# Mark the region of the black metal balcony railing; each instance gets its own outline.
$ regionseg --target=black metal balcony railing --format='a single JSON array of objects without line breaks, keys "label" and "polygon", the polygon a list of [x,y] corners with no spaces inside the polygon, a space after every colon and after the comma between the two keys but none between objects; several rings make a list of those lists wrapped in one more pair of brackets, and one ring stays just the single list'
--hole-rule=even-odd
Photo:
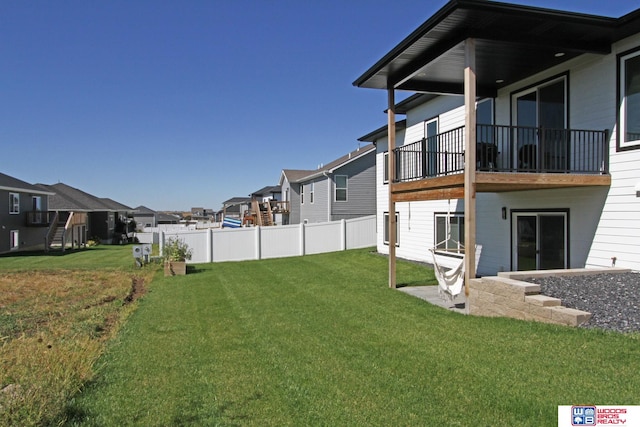
[{"label": "black metal balcony railing", "polygon": [[26,225],[34,227],[44,227],[49,226],[56,212],[40,211],[30,211],[26,213]]},{"label": "black metal balcony railing", "polygon": [[[496,172],[604,174],[609,172],[609,156],[608,131],[562,129],[556,130],[552,129],[493,125],[477,125],[476,163],[477,171]],[[416,142],[397,147],[393,153],[396,169],[395,181],[399,182],[464,173],[464,126]]]}]

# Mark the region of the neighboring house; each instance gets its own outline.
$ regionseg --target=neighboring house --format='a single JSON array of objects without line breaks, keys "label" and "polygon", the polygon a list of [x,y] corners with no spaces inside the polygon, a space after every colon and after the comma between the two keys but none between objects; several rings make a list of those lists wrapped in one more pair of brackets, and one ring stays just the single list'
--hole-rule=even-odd
[{"label": "neighboring house", "polygon": [[376,187],[375,174],[376,150],[374,145],[368,145],[349,153],[315,170],[298,170],[286,169],[281,172],[280,184],[285,202],[289,202],[289,224],[323,222],[354,218],[376,214]]},{"label": "neighboring house", "polygon": [[[477,272],[481,275],[502,271],[609,266],[615,261],[617,266],[640,270],[640,39],[640,9],[618,19],[476,0],[452,0],[356,80],[354,86],[383,89],[388,92],[388,126],[362,138],[377,144],[377,165],[379,232],[378,251],[390,254],[390,286],[395,286],[395,256],[432,262],[431,249],[450,257],[460,256],[466,248],[483,245]],[[465,258],[467,279],[473,275],[474,254],[470,250]],[[395,103],[397,89],[418,94]],[[405,125],[397,126],[396,114],[406,114]]]},{"label": "neighboring house", "polygon": [[318,170],[301,170],[283,169],[281,175],[280,182],[283,200],[289,203],[289,214],[286,222],[289,224],[297,224],[301,223],[301,197],[304,197],[304,193],[301,193],[301,183],[304,178],[315,174]]},{"label": "neighboring house", "polygon": [[5,174],[0,173],[0,223],[0,253],[31,249],[44,249],[46,237],[49,229],[48,198],[54,193]]},{"label": "neighboring house", "polygon": [[109,208],[116,212],[116,225],[115,230],[116,236],[118,235],[123,236],[120,238],[127,241],[131,240],[135,231],[135,225],[133,221],[133,209],[130,207],[121,203],[108,198],[100,198],[101,201]]},{"label": "neighboring house", "polygon": [[261,226],[282,225],[288,224],[289,206],[288,202],[282,200],[282,193],[280,185],[276,186],[267,186],[250,194],[251,200],[251,209],[245,212],[243,219],[243,223]]},{"label": "neighboring house", "polygon": [[105,244],[118,243],[127,238],[127,227],[129,214],[133,209],[125,205],[106,198],[100,198],[63,183],[52,184],[54,185],[36,184],[40,188],[56,193],[49,200],[49,210],[59,213],[60,223],[71,222],[78,231],[72,230],[74,235],[72,239],[74,243],[83,244],[88,239],[98,239]]},{"label": "neighboring house", "polygon": [[136,224],[136,231],[142,232],[145,227],[152,228],[157,226],[158,222],[157,218],[158,214],[157,212],[145,206],[141,205],[133,209],[132,215],[134,220]]},{"label": "neighboring house", "polygon": [[217,222],[222,222],[224,217],[229,217],[237,219],[243,219],[245,212],[251,209],[251,197],[234,197],[223,202],[223,208],[218,214]]},{"label": "neighboring house", "polygon": [[191,207],[191,219],[198,221],[210,221],[214,219],[214,213],[213,209],[204,208],[200,207]]},{"label": "neighboring house", "polygon": [[164,212],[157,212],[156,220],[158,225],[162,224],[165,225],[170,225],[179,224],[180,222],[180,218],[172,214]]}]

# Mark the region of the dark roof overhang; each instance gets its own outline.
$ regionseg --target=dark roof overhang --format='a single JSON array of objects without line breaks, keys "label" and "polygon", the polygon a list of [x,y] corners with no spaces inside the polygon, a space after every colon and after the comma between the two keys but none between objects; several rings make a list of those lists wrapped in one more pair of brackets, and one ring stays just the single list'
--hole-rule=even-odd
[{"label": "dark roof overhang", "polygon": [[[389,126],[385,125],[359,138],[358,137],[358,141],[366,142],[370,142],[376,144],[378,140],[379,140],[388,136],[388,127]],[[396,131],[402,130],[406,128],[406,120],[402,120],[395,123]]]},{"label": "dark roof overhang", "polygon": [[611,44],[620,37],[622,26],[627,29],[637,26],[637,17],[633,13],[619,19],[480,0],[451,0],[447,4],[376,63],[353,83],[356,87],[403,90],[439,94],[463,94],[465,59],[465,40],[475,39],[477,95],[481,97],[495,97],[500,88],[586,53],[607,54],[611,52]]}]

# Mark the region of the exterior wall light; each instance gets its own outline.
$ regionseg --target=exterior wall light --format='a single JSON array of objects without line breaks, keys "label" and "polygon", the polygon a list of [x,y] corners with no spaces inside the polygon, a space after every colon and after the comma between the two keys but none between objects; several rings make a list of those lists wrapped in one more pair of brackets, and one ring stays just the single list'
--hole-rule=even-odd
[{"label": "exterior wall light", "polygon": [[502,210],[502,219],[505,220],[507,219],[507,209],[506,207],[502,207],[501,212]]}]

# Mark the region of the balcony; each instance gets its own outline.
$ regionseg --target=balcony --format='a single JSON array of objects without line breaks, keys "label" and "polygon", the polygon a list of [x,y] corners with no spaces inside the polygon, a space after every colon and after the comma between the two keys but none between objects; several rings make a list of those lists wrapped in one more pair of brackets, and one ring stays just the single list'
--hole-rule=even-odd
[{"label": "balcony", "polygon": [[26,225],[30,227],[48,227],[53,219],[55,212],[41,211],[30,211],[26,213]]},{"label": "balcony", "polygon": [[[538,128],[491,125],[478,125],[476,133],[476,192],[495,192],[587,186],[610,186],[609,165],[609,142],[608,131]],[[440,134],[398,147],[392,152],[395,163],[395,175],[391,183],[393,198],[397,201],[411,201],[456,198],[464,198],[464,169],[465,163],[464,126]]]}]

